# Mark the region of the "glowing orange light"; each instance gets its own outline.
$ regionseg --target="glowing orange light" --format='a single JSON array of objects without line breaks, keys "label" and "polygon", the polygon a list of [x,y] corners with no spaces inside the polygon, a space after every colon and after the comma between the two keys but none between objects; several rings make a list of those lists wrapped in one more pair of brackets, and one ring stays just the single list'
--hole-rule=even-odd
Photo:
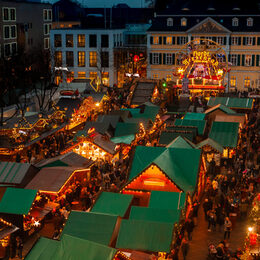
[{"label": "glowing orange light", "polygon": [[145,180],[144,183],[144,185],[153,186],[159,186],[164,187],[165,186],[165,182],[164,181],[156,180]]}]

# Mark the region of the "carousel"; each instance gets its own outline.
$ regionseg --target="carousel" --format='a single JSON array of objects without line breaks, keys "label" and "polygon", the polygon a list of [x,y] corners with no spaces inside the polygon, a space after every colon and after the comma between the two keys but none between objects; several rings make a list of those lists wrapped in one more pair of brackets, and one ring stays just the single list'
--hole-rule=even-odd
[{"label": "carousel", "polygon": [[177,63],[176,70],[172,73],[176,78],[176,85],[173,87],[177,89],[178,94],[184,94],[189,92],[194,95],[201,94],[205,97],[216,96],[220,92],[224,92],[225,88],[225,79],[226,73],[230,71],[228,64],[228,60],[225,52],[223,48],[215,42],[207,39],[201,40],[194,40],[187,43],[177,55]]}]

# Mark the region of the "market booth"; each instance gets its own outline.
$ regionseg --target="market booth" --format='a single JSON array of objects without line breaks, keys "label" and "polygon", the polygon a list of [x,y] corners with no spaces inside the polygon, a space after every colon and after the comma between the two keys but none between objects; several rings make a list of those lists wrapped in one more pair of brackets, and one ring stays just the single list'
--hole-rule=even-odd
[{"label": "market booth", "polygon": [[203,136],[205,131],[206,123],[206,121],[204,120],[187,119],[186,119],[176,119],[174,123],[175,126],[188,126],[197,127],[198,131],[198,135]]}]

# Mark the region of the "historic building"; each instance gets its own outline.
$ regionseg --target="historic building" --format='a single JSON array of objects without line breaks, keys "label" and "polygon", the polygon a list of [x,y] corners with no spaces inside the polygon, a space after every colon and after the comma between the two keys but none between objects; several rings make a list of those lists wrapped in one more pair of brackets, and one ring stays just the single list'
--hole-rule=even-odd
[{"label": "historic building", "polygon": [[147,67],[147,74],[148,78],[157,79],[164,79],[176,83],[177,78],[173,73],[178,65],[182,62],[179,55],[181,52],[185,52],[190,46],[188,43],[192,41],[199,42],[208,39],[214,41],[225,54],[218,58],[227,63],[229,68],[224,80],[224,85],[227,91],[237,88],[239,90],[246,90],[249,88],[256,88],[260,86],[260,17],[258,9],[244,9],[235,4],[219,4],[215,6],[213,1],[207,2],[200,4],[196,2],[196,6],[187,0],[184,5],[179,4],[172,7],[157,15],[156,13],[151,27],[147,33],[147,50],[149,57],[149,63]]}]

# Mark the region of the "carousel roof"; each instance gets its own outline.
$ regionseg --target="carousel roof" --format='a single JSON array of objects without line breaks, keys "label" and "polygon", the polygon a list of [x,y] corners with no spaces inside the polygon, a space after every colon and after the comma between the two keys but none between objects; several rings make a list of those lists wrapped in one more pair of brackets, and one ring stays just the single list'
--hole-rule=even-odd
[{"label": "carousel roof", "polygon": [[27,189],[11,188],[7,188],[0,202],[0,213],[4,213],[22,215],[27,215],[30,210],[31,207],[37,194],[37,190]]},{"label": "carousel roof", "polygon": [[239,127],[239,123],[227,122],[213,122],[209,135],[209,137],[224,147],[229,147],[234,148],[237,146],[238,138]]},{"label": "carousel roof", "polygon": [[119,234],[117,240],[116,248],[125,249],[129,249],[145,251],[160,252],[169,252],[172,240],[173,224],[169,223],[155,222],[140,220],[135,220],[131,219],[127,220],[123,219],[121,223]]},{"label": "carousel roof", "polygon": [[62,233],[62,239],[64,235],[74,236],[79,238],[84,239],[105,245],[110,245],[112,237],[118,218],[117,216],[107,214],[90,212],[78,211],[71,211],[71,212]]},{"label": "carousel roof", "polygon": [[210,97],[210,98],[207,105],[210,107],[220,104],[224,105],[230,108],[239,109],[252,109],[253,105],[253,99],[251,98],[241,98],[223,97]]},{"label": "carousel roof", "polygon": [[102,213],[106,214],[119,216],[124,217],[124,216],[130,205],[132,201],[133,197],[132,195],[123,194],[119,193],[106,192],[102,192],[95,202],[95,203],[91,211],[91,212],[98,213]]},{"label": "carousel roof", "polygon": [[208,114],[215,111],[215,110],[219,110],[218,109],[222,111],[227,114],[235,114],[237,113],[233,110],[222,104],[219,104],[215,106],[206,110],[206,111],[203,113]]},{"label": "carousel roof", "polygon": [[212,148],[220,153],[223,153],[224,148],[222,148],[224,147],[212,139],[210,138],[208,138],[204,140],[196,145],[197,148],[202,148],[204,146],[211,146]]},{"label": "carousel roof", "polygon": [[174,123],[177,126],[181,125],[182,126],[193,126],[198,128],[198,133],[199,135],[203,135],[205,130],[206,125],[206,121],[204,120],[192,120],[180,119],[176,119]]},{"label": "carousel roof", "polygon": [[169,148],[161,147],[155,147],[137,146],[135,152],[134,158],[132,164],[129,179],[129,183],[134,179],[140,175],[143,171],[153,164],[157,165],[165,174],[170,179],[182,190],[185,192],[193,192],[196,186],[197,176],[199,168],[201,151],[198,149]]}]

